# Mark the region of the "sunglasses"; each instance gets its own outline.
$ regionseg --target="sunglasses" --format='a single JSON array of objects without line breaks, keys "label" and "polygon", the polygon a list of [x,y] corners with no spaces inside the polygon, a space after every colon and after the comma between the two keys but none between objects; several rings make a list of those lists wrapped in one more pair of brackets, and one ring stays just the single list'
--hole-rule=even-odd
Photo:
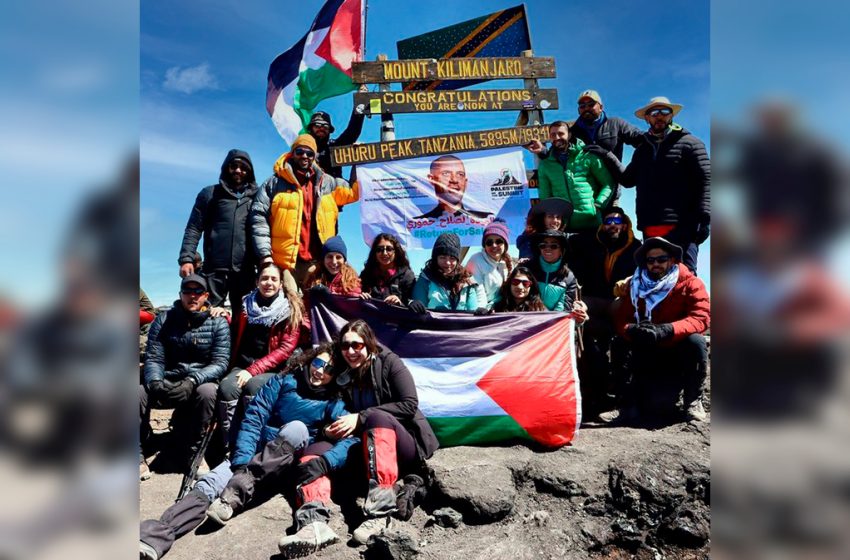
[{"label": "sunglasses", "polygon": [[585,108],[589,108],[595,106],[597,102],[595,101],[585,101],[587,102],[582,102],[578,103],[578,107],[582,109]]},{"label": "sunglasses", "polygon": [[181,291],[182,294],[191,295],[200,295],[205,293],[206,289],[199,287],[197,288],[182,288]]},{"label": "sunglasses", "polygon": [[377,247],[375,251],[377,253],[394,253],[395,251],[394,247],[390,246],[380,246],[382,247]]},{"label": "sunglasses", "polygon": [[489,239],[485,241],[485,246],[489,247],[492,246],[496,245],[500,246],[504,245],[504,240],[500,239],[502,238],[499,238],[495,239]]},{"label": "sunglasses", "polygon": [[530,287],[532,283],[530,280],[523,280],[515,278],[511,280],[511,285],[514,286],[522,286],[526,288]]},{"label": "sunglasses", "polygon": [[293,153],[297,156],[306,156],[310,158],[316,157],[315,156],[315,152],[311,150],[300,148],[296,148]]},{"label": "sunglasses", "polygon": [[311,364],[313,368],[317,370],[321,370],[331,365],[330,361],[326,361],[317,357],[312,360]]},{"label": "sunglasses", "polygon": [[673,113],[672,109],[668,108],[656,108],[650,110],[646,112],[647,115],[652,116],[656,116],[660,115],[667,116]]},{"label": "sunglasses", "polygon": [[326,123],[322,122],[315,122],[310,125],[312,127],[329,129],[330,125]]},{"label": "sunglasses", "polygon": [[550,249],[548,250],[560,249],[561,245],[554,243],[541,243],[537,245],[540,250],[545,250]]},{"label": "sunglasses", "polygon": [[653,257],[646,257],[645,260],[646,264],[652,264],[656,263],[663,264],[668,262],[671,258],[670,256],[664,255],[663,256]]},{"label": "sunglasses", "polygon": [[238,170],[248,171],[248,167],[247,165],[242,163],[236,162],[237,163],[233,163],[229,164],[229,169],[233,171]]},{"label": "sunglasses", "polygon": [[618,216],[619,217],[615,217],[605,218],[603,222],[606,225],[610,225],[614,224],[619,225],[623,224],[624,221],[623,218]]},{"label": "sunglasses", "polygon": [[340,342],[340,346],[343,351],[347,351],[351,349],[357,352],[361,351],[365,346],[365,342],[347,341]]}]

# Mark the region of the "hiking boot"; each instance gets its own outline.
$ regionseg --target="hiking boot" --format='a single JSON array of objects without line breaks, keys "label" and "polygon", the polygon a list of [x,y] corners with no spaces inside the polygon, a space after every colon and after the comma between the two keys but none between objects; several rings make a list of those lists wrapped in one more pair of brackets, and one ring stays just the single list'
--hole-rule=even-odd
[{"label": "hiking boot", "polygon": [[323,548],[339,541],[339,537],[334,532],[325,522],[316,521],[308,524],[292,535],[282,537],[278,543],[279,549],[284,558],[296,558],[309,555]]},{"label": "hiking boot", "polygon": [[139,469],[140,473],[140,481],[144,481],[151,478],[151,472],[147,462],[143,460],[140,463]]},{"label": "hiking boot", "polygon": [[599,421],[605,423],[610,423],[619,418],[620,414],[620,409],[614,409],[609,411],[600,413],[598,416]]},{"label": "hiking boot", "polygon": [[390,517],[374,517],[366,519],[353,533],[352,536],[353,540],[359,544],[367,544],[369,538],[390,527],[391,519]]},{"label": "hiking boot", "polygon": [[140,560],[158,560],[158,555],[155,549],[154,549],[143,541],[140,541]]},{"label": "hiking boot", "polygon": [[691,403],[686,410],[686,414],[688,421],[704,422],[707,418],[707,414],[703,406],[701,399],[697,399]]},{"label": "hiking boot", "polygon": [[231,506],[220,498],[218,498],[209,507],[206,514],[207,518],[220,525],[223,526],[232,518],[234,512]]}]

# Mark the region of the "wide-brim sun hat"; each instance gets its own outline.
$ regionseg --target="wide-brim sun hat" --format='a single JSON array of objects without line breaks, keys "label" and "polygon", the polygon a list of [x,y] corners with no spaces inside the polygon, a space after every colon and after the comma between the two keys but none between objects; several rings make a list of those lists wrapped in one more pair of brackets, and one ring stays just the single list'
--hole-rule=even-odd
[{"label": "wide-brim sun hat", "polygon": [[563,217],[565,222],[568,222],[572,215],[574,210],[572,203],[565,199],[557,197],[551,197],[541,200],[531,208],[532,214],[538,214],[547,215],[545,214],[559,215]]},{"label": "wide-brim sun hat", "polygon": [[667,97],[661,96],[654,97],[645,105],[635,111],[635,115],[640,119],[644,119],[646,111],[652,107],[663,106],[670,108],[672,111],[673,116],[677,115],[683,107],[681,104],[673,103]]},{"label": "wide-brim sun hat", "polygon": [[635,252],[634,257],[635,262],[638,266],[642,266],[645,262],[646,254],[653,249],[662,249],[669,254],[679,262],[682,262],[683,252],[681,247],[669,241],[662,237],[653,237],[645,240],[640,248]]}]

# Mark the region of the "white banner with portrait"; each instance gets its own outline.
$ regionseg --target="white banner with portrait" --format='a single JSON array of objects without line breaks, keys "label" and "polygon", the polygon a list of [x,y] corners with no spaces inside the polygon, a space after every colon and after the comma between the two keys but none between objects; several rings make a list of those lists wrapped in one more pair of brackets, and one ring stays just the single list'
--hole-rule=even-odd
[{"label": "white banner with portrait", "polygon": [[366,243],[370,245],[377,234],[384,232],[398,236],[407,248],[431,248],[435,239],[443,232],[453,232],[460,237],[462,246],[479,247],[484,228],[497,217],[508,223],[511,245],[523,230],[530,203],[522,148],[500,149],[358,165],[356,171],[361,191],[360,206],[362,230]]}]

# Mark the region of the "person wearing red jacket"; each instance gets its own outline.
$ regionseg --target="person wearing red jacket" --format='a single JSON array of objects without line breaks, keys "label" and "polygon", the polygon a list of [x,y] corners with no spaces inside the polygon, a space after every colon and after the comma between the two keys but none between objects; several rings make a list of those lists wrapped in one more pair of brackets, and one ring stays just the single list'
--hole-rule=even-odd
[{"label": "person wearing red jacket", "polygon": [[257,288],[244,297],[242,311],[235,320],[230,372],[221,382],[218,401],[219,415],[225,446],[229,446],[231,435],[238,426],[234,419],[240,397],[248,402],[273,375],[280,370],[299,344],[300,339],[309,332],[309,322],[300,297],[284,287],[282,279],[283,272],[279,266],[269,262],[261,265],[257,280]]},{"label": "person wearing red jacket", "polygon": [[683,253],[682,248],[660,237],[648,238],[635,254],[637,268],[634,275],[625,281],[625,290],[616,309],[615,326],[617,333],[626,340],[632,355],[630,367],[632,376],[632,383],[620,421],[633,422],[639,418],[667,421],[675,411],[678,395],[682,392],[687,420],[704,421],[706,417],[701,398],[702,385],[707,374],[707,349],[704,334],[710,325],[710,301],[705,285],[686,267],[680,264]]}]

